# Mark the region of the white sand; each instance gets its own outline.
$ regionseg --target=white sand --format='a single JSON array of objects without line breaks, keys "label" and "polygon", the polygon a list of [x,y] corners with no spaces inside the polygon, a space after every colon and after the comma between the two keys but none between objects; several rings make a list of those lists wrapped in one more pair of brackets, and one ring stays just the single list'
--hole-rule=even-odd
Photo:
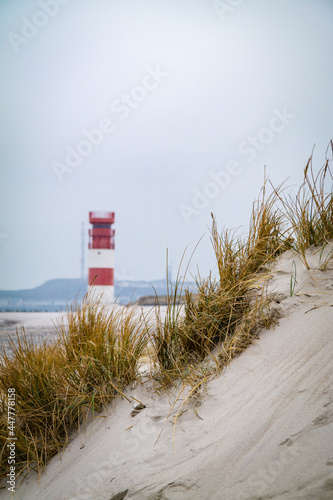
[{"label": "white sand", "polygon": [[[81,435],[76,437],[64,452],[51,460],[39,484],[34,474],[18,488],[17,500],[104,500],[121,499],[152,500],[293,499],[325,500],[333,498],[333,266],[332,259],[325,271],[313,270],[307,271],[291,252],[287,252],[279,259],[268,292],[280,294],[281,303],[276,305],[285,315],[275,329],[262,332],[258,340],[228,366],[222,375],[210,381],[206,391],[202,389],[196,401],[197,406],[190,404],[174,426],[172,423],[176,408],[167,419],[173,399],[171,395],[156,396],[148,387],[138,387],[127,393],[140,400],[147,406],[138,415],[131,417],[133,405],[125,400],[117,400],[108,413],[96,418]],[[293,272],[293,259],[297,269],[295,294],[290,298],[290,277]],[[319,253],[311,257],[311,267],[318,267]],[[0,498],[10,498],[8,491],[2,491]],[[156,445],[157,438],[163,428],[163,432]]]}]

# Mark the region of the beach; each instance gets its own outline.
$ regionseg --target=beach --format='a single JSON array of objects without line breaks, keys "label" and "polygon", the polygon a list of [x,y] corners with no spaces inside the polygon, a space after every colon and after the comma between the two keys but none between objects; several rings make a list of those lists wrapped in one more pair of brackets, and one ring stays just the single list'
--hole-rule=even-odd
[{"label": "beach", "polygon": [[10,354],[12,351],[9,345],[9,335],[17,346],[17,340],[16,333],[17,331],[19,338],[23,327],[29,341],[30,339],[36,344],[42,342],[45,340],[52,340],[56,335],[55,326],[62,317],[61,313],[57,312],[0,312],[0,347],[5,348],[6,352]]},{"label": "beach", "polygon": [[143,1],[6,0],[1,9],[2,109],[0,264],[0,500],[333,500],[333,178],[332,95],[333,1]]},{"label": "beach", "polygon": [[[157,395],[150,381],[128,388],[126,395],[129,400],[120,398],[77,433],[68,447],[50,461],[40,479],[33,472],[17,490],[17,499],[58,500],[155,500],[159,499],[180,500],[298,499],[319,500],[332,499],[333,493],[333,261],[329,261],[325,269],[318,269],[318,254],[313,249],[308,256],[309,270],[292,251],[284,252],[274,266],[268,289],[273,305],[281,316],[278,327],[260,332],[260,337],[219,375],[209,380],[186,405],[182,406],[187,392],[179,394],[179,387]],[[295,265],[297,269],[297,284],[291,295],[290,277]],[[143,408],[133,413],[134,404],[142,402]],[[0,498],[8,498],[8,491],[1,491]]]}]

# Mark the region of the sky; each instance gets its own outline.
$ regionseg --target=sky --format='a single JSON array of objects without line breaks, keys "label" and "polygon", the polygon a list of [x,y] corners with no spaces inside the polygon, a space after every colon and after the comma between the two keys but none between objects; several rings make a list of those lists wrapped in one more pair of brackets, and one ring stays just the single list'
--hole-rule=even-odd
[{"label": "sky", "polygon": [[332,104],[333,2],[329,0],[223,0],[2,0],[0,5],[1,173],[0,202],[0,289],[18,289],[34,287],[54,278],[76,278],[81,276],[81,226],[83,221],[87,234],[89,210],[115,211],[115,279],[151,280],[165,277],[167,253],[174,277],[185,250],[184,263],[192,256],[189,271],[192,275],[216,272],[210,239],[211,213],[215,214],[219,229],[234,228],[246,235],[253,201],[257,198],[266,172],[273,184],[298,185],[301,181],[304,167],[314,147],[314,166],[319,168],[324,162],[326,148],[333,136]]}]

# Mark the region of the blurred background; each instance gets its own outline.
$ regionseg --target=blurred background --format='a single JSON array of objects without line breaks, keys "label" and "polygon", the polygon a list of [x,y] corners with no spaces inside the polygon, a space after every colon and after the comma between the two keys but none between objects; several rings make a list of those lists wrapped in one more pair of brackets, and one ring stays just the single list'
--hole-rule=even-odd
[{"label": "blurred background", "polygon": [[252,204],[258,194],[264,178],[264,167],[273,184],[297,185],[302,179],[303,169],[314,147],[314,165],[320,167],[324,161],[326,148],[332,138],[332,103],[333,2],[326,0],[256,0],[248,1],[172,0],[16,0],[3,0],[0,7],[1,107],[0,288],[9,290],[36,287],[53,278],[81,278],[82,221],[87,234],[89,210],[116,211],[116,280],[151,280],[165,278],[167,248],[174,278],[185,247],[189,257],[197,242],[202,238],[192,258],[190,273],[206,275],[215,266],[210,240],[211,212],[216,215],[219,227],[239,228],[246,234]]}]

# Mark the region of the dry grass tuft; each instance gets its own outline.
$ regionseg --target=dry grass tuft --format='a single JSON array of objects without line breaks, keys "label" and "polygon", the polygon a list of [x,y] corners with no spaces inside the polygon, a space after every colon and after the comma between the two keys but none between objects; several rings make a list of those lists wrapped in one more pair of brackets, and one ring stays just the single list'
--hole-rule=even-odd
[{"label": "dry grass tuft", "polygon": [[[169,296],[166,319],[163,321],[157,316],[157,326],[153,335],[153,343],[159,362],[162,382],[165,386],[177,378],[189,380],[197,379],[198,364],[219,344],[224,352],[231,343],[231,339],[242,323],[242,330],[248,327],[248,344],[251,340],[253,327],[248,321],[244,323],[244,317],[250,314],[258,322],[259,311],[262,307],[262,301],[252,301],[251,292],[261,290],[268,274],[262,270],[266,264],[270,262],[286,248],[285,230],[282,216],[275,207],[276,192],[267,197],[264,184],[259,200],[253,206],[248,239],[242,241],[229,231],[225,231],[221,236],[218,232],[215,219],[212,215],[211,240],[215,254],[218,271],[217,278],[210,275],[207,279],[198,278],[197,288],[194,294],[185,289],[185,304],[181,315],[180,300],[182,289],[177,281],[176,286]],[[246,342],[242,336],[242,346]]]},{"label": "dry grass tuft", "polygon": [[[314,173],[313,166],[313,155],[310,157],[304,170],[304,180],[298,191],[296,197],[278,195],[283,207],[283,213],[288,222],[289,231],[294,241],[293,247],[302,259],[306,267],[309,267],[306,260],[305,253],[306,249],[313,245],[318,246],[326,246],[333,237],[333,205],[332,186],[333,178],[330,164],[333,160],[326,155],[325,163],[320,169],[317,174]],[[333,152],[333,142],[331,141],[330,146],[332,155]]]},{"label": "dry grass tuft", "polygon": [[88,297],[81,305],[76,305],[67,313],[68,327],[63,325],[59,329],[61,347],[64,352],[66,363],[62,366],[67,382],[81,394],[93,395],[92,409],[99,411],[115,396],[123,393],[123,389],[137,378],[138,361],[143,354],[147,344],[147,328],[143,318],[138,309],[125,309],[114,305],[111,309]]},{"label": "dry grass tuft", "polygon": [[1,354],[0,375],[0,389],[2,410],[0,421],[1,470],[4,476],[7,469],[7,414],[8,408],[7,393],[8,387],[16,390],[16,422],[15,426],[17,471],[31,468],[40,472],[49,459],[69,442],[69,434],[73,429],[78,428],[88,413],[99,411],[116,396],[124,395],[123,389],[137,378],[139,360],[147,344],[147,327],[137,310],[126,310],[116,307],[108,309],[86,296],[81,305],[74,305],[68,312],[68,327],[64,322],[58,327],[59,339],[51,344],[34,345],[26,338],[24,331],[17,335],[17,346],[10,340],[13,357],[8,357],[5,352]]}]

